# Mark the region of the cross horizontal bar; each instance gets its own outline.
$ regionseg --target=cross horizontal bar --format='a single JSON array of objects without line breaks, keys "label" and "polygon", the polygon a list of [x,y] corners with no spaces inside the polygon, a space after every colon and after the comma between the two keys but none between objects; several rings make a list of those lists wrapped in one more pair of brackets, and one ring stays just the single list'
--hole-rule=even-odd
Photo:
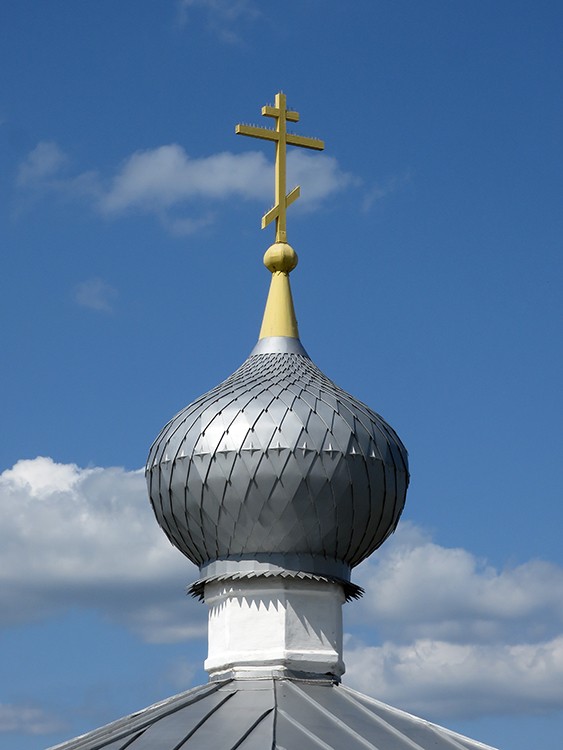
[{"label": "cross horizontal bar", "polygon": [[[267,105],[262,108],[262,115],[276,118],[280,116],[280,108]],[[286,120],[293,122],[298,122],[300,117],[298,112],[286,110],[285,115]]]},{"label": "cross horizontal bar", "polygon": [[286,139],[287,144],[294,145],[317,150],[324,150],[324,143],[321,139],[305,137],[288,133]]},{"label": "cross horizontal bar", "polygon": [[235,127],[235,133],[273,141],[276,142],[279,140],[279,134],[274,130],[262,127],[238,124]]}]

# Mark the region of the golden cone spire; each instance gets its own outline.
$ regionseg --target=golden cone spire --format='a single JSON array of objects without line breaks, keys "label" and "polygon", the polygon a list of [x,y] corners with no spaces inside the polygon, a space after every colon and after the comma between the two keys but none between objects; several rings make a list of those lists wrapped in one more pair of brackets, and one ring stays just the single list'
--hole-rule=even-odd
[{"label": "golden cone spire", "polygon": [[275,243],[266,252],[264,258],[264,264],[272,273],[271,283],[259,337],[260,339],[272,336],[281,336],[299,338],[298,328],[289,281],[289,274],[297,264],[298,260],[297,255],[291,246],[286,243]]},{"label": "golden cone spire", "polygon": [[262,109],[262,115],[274,118],[276,122],[276,129],[239,124],[235,128],[235,133],[276,142],[275,175],[275,205],[262,218],[263,229],[275,219],[276,223],[275,243],[268,249],[264,257],[264,264],[273,273],[260,334],[260,339],[272,336],[299,337],[289,280],[289,274],[298,263],[297,254],[287,242],[287,230],[286,221],[287,209],[300,195],[300,186],[296,187],[286,194],[286,170],[287,144],[317,150],[324,150],[324,142],[318,139],[300,136],[287,132],[287,122],[298,122],[299,112],[287,109],[285,94],[279,92],[275,98],[275,106],[265,105]]}]

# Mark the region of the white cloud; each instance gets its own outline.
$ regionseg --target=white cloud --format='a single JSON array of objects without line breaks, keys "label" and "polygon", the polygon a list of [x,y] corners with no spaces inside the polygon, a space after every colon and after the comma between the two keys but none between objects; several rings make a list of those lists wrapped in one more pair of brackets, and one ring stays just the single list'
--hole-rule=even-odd
[{"label": "white cloud", "polygon": [[[360,179],[342,171],[339,167],[336,158],[322,154],[311,154],[302,150],[291,150],[288,154],[287,161],[288,191],[296,185],[301,185],[301,196],[295,205],[310,208],[315,208],[326,198],[331,195],[351,186],[358,186],[362,183]],[[269,173],[272,174],[272,168],[269,166]]]},{"label": "white cloud", "polygon": [[39,143],[20,164],[16,178],[16,185],[20,190],[20,196],[25,196],[29,204],[46,195],[52,195],[65,201],[74,201],[81,199],[96,205],[103,192],[99,175],[96,171],[88,171],[77,174],[71,174],[71,158],[54,142],[44,142]]},{"label": "white cloud", "polygon": [[[100,208],[107,214],[121,213],[134,208],[156,213],[195,199],[206,199],[212,201],[234,197],[250,200],[259,200],[269,209],[273,192],[273,168],[262,152],[253,151],[236,154],[225,152],[206,157],[192,158],[177,143],[153,149],[137,152],[126,160],[114,178],[110,188],[100,201]],[[288,153],[288,184],[301,184],[301,203],[317,204],[330,195],[353,183],[353,177],[341,171],[335,158],[322,155],[313,156],[297,151]]]},{"label": "white cloud", "polygon": [[454,642],[515,643],[524,637],[536,641],[552,637],[563,632],[563,571],[560,567],[543,561],[533,560],[515,567],[498,570],[463,549],[445,548],[434,543],[413,527],[403,523],[394,537],[375,555],[358,568],[355,578],[366,590],[366,595],[354,613],[354,617],[367,622],[376,622],[383,637],[392,637],[394,641],[408,642],[415,638],[439,638]]},{"label": "white cloud", "polygon": [[[435,543],[422,530],[403,522],[398,531],[378,552],[357,569],[353,579],[366,589],[364,598],[345,612],[351,624],[345,658],[348,684],[415,713],[439,719],[445,716],[472,717],[485,714],[528,713],[563,709],[563,570],[559,566],[535,560],[500,571],[464,549],[443,547]],[[382,645],[365,645],[374,640],[375,632]]]},{"label": "white cloud", "polygon": [[26,734],[37,735],[50,733],[62,729],[64,725],[57,719],[40,708],[27,705],[0,704],[0,732],[21,732]]},{"label": "white cloud", "polygon": [[96,277],[80,283],[74,289],[74,301],[81,306],[94,310],[108,313],[113,312],[114,304],[117,297],[117,290],[102,279]]},{"label": "white cloud", "polygon": [[[530,713],[563,708],[563,569],[537,560],[500,571],[465,550],[441,547],[415,526],[406,522],[373,558],[358,568],[353,579],[366,588],[365,598],[345,607],[347,683],[388,702],[429,717],[466,716],[513,712]],[[205,636],[207,608],[184,594],[186,586],[198,577],[198,570],[171,547],[156,523],[149,504],[142,472],[113,468],[81,468],[42,457],[21,461],[0,475],[0,625],[7,626],[36,620],[74,608],[94,608],[110,619],[120,622],[150,642],[169,643]]]},{"label": "white cloud", "polygon": [[172,144],[135,153],[126,160],[112,182],[111,187],[100,202],[101,210],[109,214],[119,213],[134,207],[155,212],[195,198],[220,199],[236,195],[245,198],[261,198],[268,194],[268,163],[261,152],[249,152],[237,155],[226,152],[196,159],[191,159],[180,145]]},{"label": "white cloud", "polygon": [[193,234],[209,226],[213,223],[213,215],[209,213],[201,217],[197,218],[182,217],[176,218],[163,211],[159,218],[161,223],[168,232],[176,237],[185,236]]},{"label": "white cloud", "polygon": [[[106,182],[95,170],[67,176],[61,169],[71,161],[55,143],[43,143],[33,150],[21,165],[17,183],[20,188],[33,189],[33,195],[53,193],[68,200],[82,199],[90,203],[94,209],[106,217],[116,217],[132,211],[152,214],[171,234],[184,235],[198,231],[212,223],[214,215],[210,211],[218,212],[220,202],[225,206],[229,199],[260,201],[264,213],[271,207],[273,199],[273,165],[261,151],[248,151],[237,154],[225,152],[197,158],[190,157],[179,144],[171,144],[136,152],[125,159],[112,178]],[[305,209],[317,208],[328,197],[352,185],[359,185],[358,179],[340,169],[337,160],[323,154],[312,155],[293,149],[288,155],[288,189],[301,184],[301,197],[296,206]]]},{"label": "white cloud", "polygon": [[43,183],[58,174],[68,161],[67,157],[55,142],[39,142],[20,165],[17,176],[17,184],[21,187],[33,187]]},{"label": "white cloud", "polygon": [[185,595],[185,587],[198,577],[198,570],[170,545],[158,527],[150,508],[142,472],[129,472],[119,468],[98,468],[82,469],[72,464],[60,465],[48,458],[39,457],[32,460],[23,460],[0,475],[0,626],[37,620],[75,606],[96,609],[112,619],[121,621],[148,641],[165,642],[199,636],[205,633],[206,608]]},{"label": "white cloud", "polygon": [[377,647],[354,645],[346,651],[346,683],[381,700],[401,707],[416,714],[438,719],[448,716],[468,718],[496,714],[534,714],[563,708],[563,634],[548,642],[513,645],[497,645],[455,644],[438,640],[422,639],[401,647],[389,642]]},{"label": "white cloud", "polygon": [[13,489],[27,493],[30,497],[39,498],[47,496],[55,492],[68,492],[72,490],[79,480],[80,476],[75,465],[57,464],[49,458],[40,457],[34,460],[21,460],[10,469],[5,470],[0,477],[0,481],[6,485],[11,485]]},{"label": "white cloud", "polygon": [[255,3],[248,0],[178,0],[178,22],[180,26],[185,26],[190,23],[192,16],[199,11],[204,14],[207,27],[221,39],[229,43],[241,43],[241,37],[238,29],[245,23],[252,22],[262,16]]}]

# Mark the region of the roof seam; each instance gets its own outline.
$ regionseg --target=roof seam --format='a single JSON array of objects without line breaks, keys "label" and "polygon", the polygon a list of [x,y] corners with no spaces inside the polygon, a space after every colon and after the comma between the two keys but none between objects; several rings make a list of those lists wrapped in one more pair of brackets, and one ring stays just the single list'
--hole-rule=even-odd
[{"label": "roof seam", "polygon": [[237,690],[235,690],[227,694],[223,700],[219,701],[217,705],[212,708],[188,733],[181,742],[174,746],[171,750],[179,750],[199,729],[199,728],[229,700],[236,694]]},{"label": "roof seam", "polygon": [[296,685],[292,684],[292,688],[298,691],[304,699],[325,717],[341,728],[348,734],[352,736],[358,742],[364,746],[368,750],[380,750],[368,740],[353,729],[343,721],[328,710],[304,691]]},{"label": "roof seam", "polygon": [[274,707],[270,707],[261,714],[252,724],[236,743],[232,746],[230,750],[237,750],[248,737],[261,722],[271,713],[276,710]]},{"label": "roof seam", "polygon": [[[292,726],[296,728],[311,740],[324,750],[336,750],[333,746],[329,745],[322,740],[315,734],[314,734],[302,724],[284,710],[279,707],[278,712],[285,717],[287,721],[291,722]],[[272,748],[275,750],[279,747],[277,744]],[[280,745],[278,750],[284,750]],[[377,750],[377,748],[373,749]]]},{"label": "roof seam", "polygon": [[[77,750],[83,749],[94,750],[105,747],[109,741],[114,742],[126,738],[133,732],[137,732],[137,737],[155,722],[180,710],[186,706],[194,704],[214,693],[222,687],[232,681],[230,679],[222,682],[207,683],[205,690],[201,690],[201,694],[193,697],[189,696],[185,693],[172,697],[180,703],[169,710],[165,710],[155,718],[155,713],[169,703],[170,699],[166,699],[139,711],[110,723],[98,729],[76,738],[59,744],[50,748],[50,750],[63,750],[67,747]],[[115,734],[109,736],[107,735],[115,729]],[[93,741],[98,744],[89,744]]]},{"label": "roof seam", "polygon": [[426,750],[423,747],[411,739],[391,724],[361,704],[354,696],[349,694],[345,690],[341,693],[345,699],[360,709],[362,713],[368,715],[373,721],[381,726],[383,726],[392,734],[400,739],[413,750]]}]

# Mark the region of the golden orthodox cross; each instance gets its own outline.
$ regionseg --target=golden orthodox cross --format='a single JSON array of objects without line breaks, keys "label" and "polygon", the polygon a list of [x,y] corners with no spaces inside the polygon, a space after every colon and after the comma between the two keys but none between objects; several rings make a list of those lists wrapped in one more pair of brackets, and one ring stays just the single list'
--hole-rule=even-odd
[{"label": "golden orthodox cross", "polygon": [[286,214],[288,206],[292,204],[300,195],[299,185],[286,195],[286,155],[287,145],[293,145],[318,150],[324,150],[324,142],[319,139],[300,136],[287,132],[287,122],[299,122],[299,113],[286,109],[286,95],[280,92],[275,96],[275,107],[269,105],[262,107],[262,115],[276,119],[276,129],[272,129],[248,125],[236,124],[235,133],[272,141],[276,142],[275,175],[275,206],[262,217],[262,230],[273,220],[276,219],[276,242],[287,242]]}]

